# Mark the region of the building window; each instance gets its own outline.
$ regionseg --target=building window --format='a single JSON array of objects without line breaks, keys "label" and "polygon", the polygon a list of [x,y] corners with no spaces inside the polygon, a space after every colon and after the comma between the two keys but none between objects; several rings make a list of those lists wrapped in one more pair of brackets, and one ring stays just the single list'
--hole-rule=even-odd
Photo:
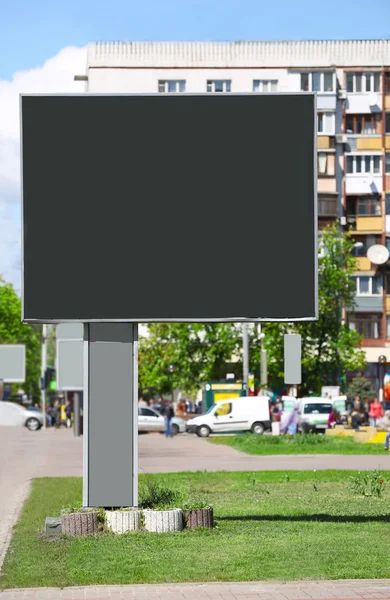
[{"label": "building window", "polygon": [[390,152],[386,152],[385,155],[385,172],[386,174],[390,174]]},{"label": "building window", "polygon": [[385,132],[386,134],[390,134],[390,113],[388,112],[386,112],[385,115]]},{"label": "building window", "polygon": [[357,331],[361,335],[366,338],[371,339],[379,339],[381,336],[381,315],[356,315],[349,318],[349,325],[350,329]]},{"label": "building window", "polygon": [[256,92],[277,92],[278,81],[276,80],[254,80],[253,83],[253,91]]},{"label": "building window", "polygon": [[360,276],[356,277],[356,296],[378,296],[382,295],[383,284],[382,276],[377,275],[372,277],[370,276]]},{"label": "building window", "polygon": [[[354,240],[355,244],[356,244],[353,248],[351,254],[355,257],[366,257],[368,249],[372,246],[376,244],[381,244],[381,236],[368,235],[363,238],[360,235],[359,238]],[[358,241],[359,245],[355,243]]]},{"label": "building window", "polygon": [[318,174],[319,175],[334,177],[335,175],[335,155],[330,153],[324,152],[318,152],[318,162],[317,166]]},{"label": "building window", "polygon": [[370,135],[380,133],[380,124],[381,118],[380,114],[375,114],[361,115],[355,114],[357,115],[347,115],[346,122],[346,134],[365,135]]},{"label": "building window", "polygon": [[381,90],[381,72],[368,72],[364,73],[360,72],[346,72],[346,85],[348,93],[370,93],[374,92],[379,93]]},{"label": "building window", "polygon": [[207,83],[207,92],[212,93],[218,93],[231,92],[231,80],[208,80]]},{"label": "building window", "polygon": [[318,121],[318,133],[321,134],[334,135],[335,131],[335,114],[331,112],[319,112],[317,117]]},{"label": "building window", "polygon": [[184,80],[159,80],[158,85],[158,89],[159,93],[185,93],[186,81]]},{"label": "building window", "polygon": [[386,95],[390,95],[390,72],[385,72],[384,76],[385,92]]},{"label": "building window", "polygon": [[334,197],[318,197],[318,215],[324,217],[337,217],[337,199]]},{"label": "building window", "polygon": [[334,93],[335,89],[334,72],[329,71],[325,72],[316,71],[314,72],[304,72],[300,74],[301,80],[301,91],[322,92],[329,92]]},{"label": "building window", "polygon": [[347,174],[373,174],[377,175],[381,174],[381,155],[364,155],[360,154],[358,155],[347,155],[346,168]]},{"label": "building window", "polygon": [[390,339],[390,315],[386,315],[386,338],[389,339]]},{"label": "building window", "polygon": [[362,197],[357,200],[356,211],[356,216],[381,216],[381,203],[378,198],[370,197]]},{"label": "building window", "polygon": [[386,215],[389,215],[390,217],[390,194],[385,194],[385,205]]}]

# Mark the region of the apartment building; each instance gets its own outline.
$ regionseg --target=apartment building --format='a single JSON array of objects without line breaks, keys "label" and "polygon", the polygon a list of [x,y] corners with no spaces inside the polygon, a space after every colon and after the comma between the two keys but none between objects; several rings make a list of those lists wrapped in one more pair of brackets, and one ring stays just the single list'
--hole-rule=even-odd
[{"label": "apartment building", "polygon": [[[74,78],[85,81],[85,91],[91,93],[265,93],[317,91],[318,127],[318,208],[319,230],[339,217],[344,227],[353,232],[358,268],[356,274],[356,311],[348,316],[349,325],[365,336],[363,344],[366,354],[368,372],[376,376],[379,355],[386,355],[390,361],[390,262],[380,268],[372,264],[367,257],[368,247],[379,243],[390,248],[390,40],[365,41],[251,42],[214,43],[202,42],[104,42],[89,44],[86,74]],[[287,138],[282,140],[279,160],[282,176],[283,162],[294,149],[294,140]]]}]

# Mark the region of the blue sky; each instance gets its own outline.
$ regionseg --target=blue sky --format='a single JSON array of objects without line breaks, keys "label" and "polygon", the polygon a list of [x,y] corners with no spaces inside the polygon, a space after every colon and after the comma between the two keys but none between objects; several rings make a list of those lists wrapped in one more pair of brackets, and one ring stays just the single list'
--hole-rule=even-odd
[{"label": "blue sky", "polygon": [[0,79],[10,79],[15,71],[28,69],[38,66],[67,46],[83,46],[93,40],[213,40],[262,39],[266,40],[285,39],[365,39],[390,37],[390,0],[376,0],[371,9],[366,0],[328,0],[324,2],[312,0],[103,0],[4,0],[0,4]]}]

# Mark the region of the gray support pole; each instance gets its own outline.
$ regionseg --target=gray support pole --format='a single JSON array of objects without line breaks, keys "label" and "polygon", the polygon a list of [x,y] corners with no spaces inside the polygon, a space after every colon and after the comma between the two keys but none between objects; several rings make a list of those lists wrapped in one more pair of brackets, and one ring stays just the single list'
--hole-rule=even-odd
[{"label": "gray support pole", "polygon": [[249,355],[248,332],[248,323],[244,323],[243,326],[243,378],[245,389],[245,393],[247,396],[249,392],[248,388],[249,368]]},{"label": "gray support pole", "polygon": [[41,392],[42,410],[43,416],[44,414],[43,421],[43,429],[46,429],[46,391],[44,383],[45,379],[45,375],[47,366],[47,344],[46,346],[47,338],[47,325],[43,323],[42,328],[42,336],[41,359],[41,376],[43,383]]},{"label": "gray support pole", "polygon": [[74,435],[78,437],[80,436],[80,397],[78,392],[77,391],[74,395],[73,405],[73,409],[74,431]]},{"label": "gray support pole", "polygon": [[138,502],[138,405],[137,401],[138,381],[138,325],[130,323],[92,323],[84,325],[84,403],[83,460],[83,506],[89,507],[115,508],[137,506]]}]

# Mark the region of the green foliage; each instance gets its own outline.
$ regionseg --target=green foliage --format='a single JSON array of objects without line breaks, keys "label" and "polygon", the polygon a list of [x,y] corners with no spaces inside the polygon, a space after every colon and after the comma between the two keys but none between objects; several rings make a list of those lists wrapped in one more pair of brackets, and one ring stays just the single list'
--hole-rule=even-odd
[{"label": "green foliage", "polygon": [[375,443],[363,443],[355,442],[353,437],[344,437],[310,434],[300,434],[290,438],[290,436],[259,436],[248,433],[243,435],[233,436],[222,436],[208,439],[208,443],[228,445],[242,452],[254,455],[282,455],[305,454],[324,454],[357,455],[383,455],[383,444]]},{"label": "green foliage", "polygon": [[348,387],[347,392],[347,396],[350,398],[354,398],[358,395],[362,401],[369,400],[373,399],[375,395],[371,382],[367,379],[362,376],[358,376],[353,379]]},{"label": "green foliage", "polygon": [[47,365],[50,367],[55,368],[56,360],[56,326],[48,326],[48,330],[47,353]]},{"label": "green foliage", "polygon": [[140,508],[153,509],[158,509],[162,510],[164,509],[173,508],[173,504],[176,502],[180,502],[181,498],[181,494],[165,486],[157,480],[148,476],[139,490],[139,504]]},{"label": "green foliage", "polygon": [[356,476],[350,477],[350,487],[355,494],[367,497],[373,497],[382,498],[385,488],[385,481],[381,473],[377,471],[361,473],[360,471]]},{"label": "green foliage", "polygon": [[206,508],[211,508],[210,503],[207,502],[203,500],[196,500],[182,504],[182,509],[185,510],[196,510]]},{"label": "green foliage", "polygon": [[41,366],[41,326],[33,325],[23,324],[21,320],[21,302],[11,283],[7,283],[0,275],[0,344],[26,344],[26,380],[23,387],[27,395],[31,396],[34,402],[40,402],[40,389],[39,382]]},{"label": "green foliage", "polygon": [[168,366],[174,363],[177,367],[173,375],[173,383],[175,388],[179,388],[188,393],[195,394],[202,383],[223,376],[224,371],[233,354],[241,351],[242,339],[241,329],[231,324],[152,324],[148,326],[150,336],[140,339],[140,360],[139,369],[140,387],[144,389],[155,388],[162,393],[170,391],[171,381]]}]

